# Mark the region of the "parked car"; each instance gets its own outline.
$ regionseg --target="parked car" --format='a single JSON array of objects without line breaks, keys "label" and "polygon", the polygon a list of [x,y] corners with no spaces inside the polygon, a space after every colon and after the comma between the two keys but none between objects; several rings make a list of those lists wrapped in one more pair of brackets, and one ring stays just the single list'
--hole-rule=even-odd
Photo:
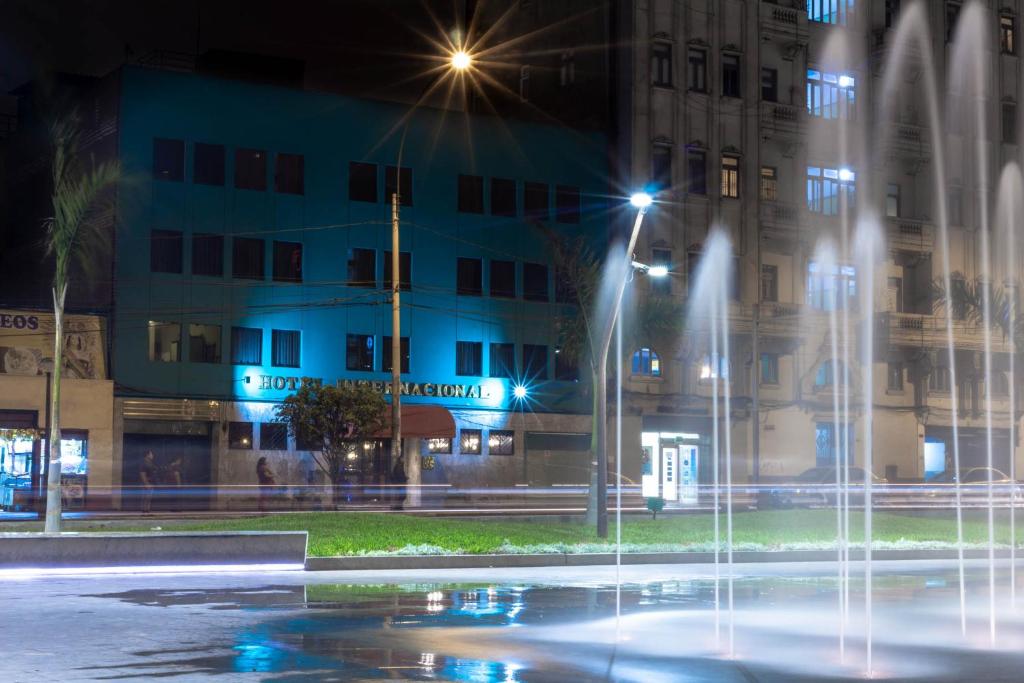
[{"label": "parked car", "polygon": [[954,484],[960,483],[961,502],[972,506],[987,502],[989,480],[991,475],[994,499],[1005,504],[1011,496],[1020,497],[1020,485],[999,469],[984,467],[961,468],[959,477],[955,476],[952,469],[929,478],[925,483],[926,497],[933,502],[939,502],[947,498],[952,505],[955,500],[956,492]]},{"label": "parked car", "polygon": [[[835,506],[836,467],[813,467],[788,481],[777,482],[769,488],[761,490],[758,494],[758,509],[827,506]],[[863,486],[865,479],[865,469],[852,466],[849,470],[849,499],[851,505],[863,505]],[[874,486],[887,484],[887,480],[872,474],[872,482]]]}]

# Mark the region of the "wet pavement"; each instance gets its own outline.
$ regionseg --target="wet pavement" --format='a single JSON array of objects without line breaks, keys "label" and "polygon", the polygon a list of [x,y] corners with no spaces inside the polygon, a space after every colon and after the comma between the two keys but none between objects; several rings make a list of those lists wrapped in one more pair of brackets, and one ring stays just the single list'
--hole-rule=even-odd
[{"label": "wet pavement", "polygon": [[[0,580],[4,625],[0,632],[0,681],[156,680],[377,681],[553,682],[804,681],[864,678],[864,593],[859,580],[851,586],[851,620],[845,627],[845,665],[839,653],[838,593],[832,564],[757,565],[736,568],[733,619],[726,608],[727,581],[720,582],[721,609],[715,613],[713,566],[623,566],[621,590],[615,590],[615,567],[468,570],[57,577]],[[973,562],[968,573],[968,637],[960,634],[956,572],[950,562],[877,562],[873,617],[875,676],[892,680],[1021,681],[1024,668],[1024,621],[1013,609],[1005,567],[999,574],[997,647],[989,647],[987,571]],[[731,623],[735,657],[728,656]]]}]

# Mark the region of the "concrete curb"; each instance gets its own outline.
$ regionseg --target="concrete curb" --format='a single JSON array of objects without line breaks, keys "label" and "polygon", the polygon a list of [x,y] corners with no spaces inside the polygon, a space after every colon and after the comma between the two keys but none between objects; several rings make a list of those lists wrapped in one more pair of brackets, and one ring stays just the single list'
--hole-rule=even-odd
[{"label": "concrete curb", "polygon": [[[438,569],[473,568],[498,568],[615,565],[615,555],[610,553],[572,554],[553,553],[547,554],[431,555],[308,557],[304,568],[308,571]],[[781,562],[830,562],[836,560],[836,552],[827,550],[801,551],[734,551],[734,562],[742,564]],[[710,564],[714,562],[714,552],[658,552],[654,553],[630,553],[621,555],[621,564],[626,565],[657,564]],[[957,550],[875,550],[872,555],[875,561],[896,560],[957,560]],[[968,549],[963,552],[966,559],[986,559],[988,555],[986,549]],[[864,551],[856,550],[850,553],[851,560],[863,560]],[[1009,557],[1009,549],[997,549],[996,557]],[[719,560],[725,562],[724,552]]]}]

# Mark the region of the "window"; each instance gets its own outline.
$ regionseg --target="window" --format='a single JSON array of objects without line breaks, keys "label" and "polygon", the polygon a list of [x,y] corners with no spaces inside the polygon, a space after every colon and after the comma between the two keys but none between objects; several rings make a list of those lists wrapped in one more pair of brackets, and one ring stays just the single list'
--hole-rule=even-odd
[{"label": "window", "polygon": [[500,378],[513,378],[516,373],[515,363],[514,344],[510,343],[490,343],[490,368],[489,376]]},{"label": "window", "polygon": [[949,393],[951,384],[951,374],[948,367],[938,366],[934,366],[928,378],[929,386],[929,390],[933,392]]},{"label": "window", "polygon": [[813,69],[807,69],[807,110],[809,115],[825,119],[841,119],[853,120],[855,113],[855,105],[856,101],[855,92],[856,81],[854,77],[846,74],[825,72]]},{"label": "window", "polygon": [[807,0],[807,13],[809,21],[831,24],[846,25],[850,19],[850,15],[854,7],[855,0]]},{"label": "window", "polygon": [[[840,436],[836,436],[836,424],[832,422],[818,422],[816,426],[815,441],[816,467],[835,467],[837,460],[836,446],[840,449],[838,460],[848,463],[853,466],[855,452],[853,446],[854,431],[851,425],[839,424]],[[863,470],[859,475],[851,470],[850,478],[851,483],[858,479],[863,482]],[[846,444],[843,443],[843,432],[846,436]]]},{"label": "window", "polygon": [[1015,21],[1014,17],[1004,15],[1000,17],[1000,48],[1003,53],[1011,55],[1015,54]]},{"label": "window", "polygon": [[902,364],[891,362],[887,364],[887,387],[889,391],[896,392],[902,392],[904,388],[904,377]]},{"label": "window", "polygon": [[724,356],[707,354],[702,358],[700,370],[700,380],[718,379],[718,378],[727,380],[730,379],[729,364],[727,360]]},{"label": "window", "polygon": [[575,82],[575,65],[574,50],[570,49],[562,52],[561,56],[560,79],[560,86],[565,87]]},{"label": "window", "polygon": [[482,431],[478,429],[462,429],[460,432],[460,452],[463,454],[470,454],[479,455],[481,452],[482,438]]},{"label": "window", "polygon": [[265,450],[284,451],[288,449],[288,432],[287,425],[283,423],[272,422],[272,423],[260,423],[260,449]]},{"label": "window", "polygon": [[822,311],[841,310],[846,307],[855,308],[857,292],[856,277],[856,269],[852,266],[843,266],[826,268],[814,262],[808,263],[807,302],[811,307]]},{"label": "window", "polygon": [[374,370],[374,337],[371,335],[353,334],[347,334],[346,339],[346,369],[353,371],[364,371],[369,372]]},{"label": "window", "polygon": [[525,65],[520,67],[519,89],[520,101],[525,102],[529,101],[530,69],[529,65]]},{"label": "window", "polygon": [[223,186],[225,182],[225,149],[223,145],[214,144],[196,143],[194,149],[194,163],[193,182],[197,184]]},{"label": "window", "polygon": [[[665,267],[671,274],[672,266],[672,251],[665,249],[652,249],[651,266],[660,266]],[[650,278],[651,288],[652,292],[661,295],[670,295],[672,282],[670,274],[663,277],[654,277]]]},{"label": "window", "polygon": [[947,188],[948,206],[948,219],[951,224],[960,226],[964,225],[963,214],[963,192],[962,187],[954,187]]},{"label": "window", "polygon": [[161,230],[151,230],[151,272],[182,274],[182,260],[183,240],[181,231]]},{"label": "window", "polygon": [[275,192],[302,195],[304,194],[304,156],[300,154],[278,153],[276,157]]},{"label": "window", "polygon": [[492,178],[491,183],[491,211],[492,215],[513,217],[516,216],[516,185],[514,180],[499,178]]},{"label": "window", "polygon": [[824,387],[843,386],[846,379],[845,367],[841,361],[829,359],[824,361],[819,367],[815,377],[815,387],[820,388]]},{"label": "window", "polygon": [[851,170],[808,166],[807,171],[807,207],[809,211],[826,215],[838,215],[842,208],[851,208],[855,205],[854,201],[856,174]]},{"label": "window", "polygon": [[88,430],[78,430],[62,429],[60,442],[61,464],[61,473],[81,475],[88,473]]},{"label": "window", "polygon": [[776,354],[762,353],[760,357],[760,379],[761,383],[775,385],[779,384],[779,356]]},{"label": "window", "polygon": [[778,72],[776,68],[761,68],[761,100],[768,102],[778,102]]},{"label": "window", "polygon": [[189,362],[198,363],[221,363],[221,329],[220,325],[196,324],[189,324],[189,337],[188,358]]},{"label": "window", "polygon": [[471,296],[480,296],[482,293],[482,259],[458,257],[457,262],[457,294]]},{"label": "window", "polygon": [[258,328],[232,327],[231,335],[231,363],[238,365],[252,365],[257,366],[262,364],[262,329]]},{"label": "window", "polygon": [[389,206],[392,202],[392,198],[395,193],[399,193],[399,203],[403,206],[413,206],[413,183],[412,168],[402,167],[396,182],[396,167],[392,166],[386,166],[385,171],[385,201]]},{"label": "window", "polygon": [[739,194],[739,158],[731,156],[723,156],[721,160],[721,196],[728,198],[738,198]]},{"label": "window", "polygon": [[1009,395],[1009,379],[1007,373],[1005,372],[993,370],[991,375],[992,387],[990,396],[994,396],[1005,397]]},{"label": "window", "polygon": [[705,195],[707,191],[706,184],[706,156],[703,151],[691,150],[687,150],[687,157],[688,183],[688,191],[692,194]]},{"label": "window", "polygon": [[228,445],[230,449],[243,449],[248,450],[253,448],[253,422],[233,422],[229,422],[228,435]]},{"label": "window", "polygon": [[[399,286],[402,291],[411,291],[411,252],[400,252],[399,257]],[[384,260],[383,283],[385,289],[391,290],[393,286],[392,272],[393,268],[392,257],[392,251],[384,251]]]},{"label": "window", "polygon": [[945,39],[947,43],[953,42],[955,31],[961,8],[961,4],[958,0],[957,2],[946,2],[946,28]]},{"label": "window", "polygon": [[[392,336],[384,336],[382,339],[382,371],[390,373],[393,369],[392,358]],[[401,363],[400,374],[410,372],[410,356],[409,337],[400,337],[400,353]]]},{"label": "window", "polygon": [[649,348],[645,347],[635,351],[632,357],[632,374],[655,377],[661,377],[661,372],[660,357],[656,352]]},{"label": "window", "polygon": [[1002,102],[1002,142],[1009,144],[1016,144],[1017,140],[1017,119],[1016,104],[1013,102]]},{"label": "window", "polygon": [[434,454],[452,454],[452,439],[447,437],[439,437],[437,438],[432,438],[424,439],[429,453]]},{"label": "window", "polygon": [[558,185],[556,188],[556,221],[560,223],[569,224],[577,224],[580,220],[580,192],[579,187]]},{"label": "window", "polygon": [[266,190],[266,152],[262,150],[244,149],[237,149],[235,155],[235,188],[262,191]]},{"label": "window", "polygon": [[891,183],[887,183],[886,205],[886,217],[899,217],[901,214],[901,188],[899,184]]},{"label": "window", "polygon": [[898,18],[900,6],[900,0],[885,0],[884,13],[884,25],[887,29],[895,27]]},{"label": "window", "polygon": [[534,263],[523,263],[523,298],[530,301],[549,301],[548,288],[548,269],[546,265]]},{"label": "window", "polygon": [[539,220],[549,220],[549,189],[547,184],[536,182],[526,182],[524,188],[524,209],[527,217]]},{"label": "window", "polygon": [[264,276],[264,244],[263,239],[237,237],[233,239],[233,262],[232,273],[234,278],[262,280]]},{"label": "window", "polygon": [[722,54],[722,95],[728,97],[741,97],[740,69],[740,59],[739,55],[733,54]]},{"label": "window", "polygon": [[655,190],[663,190],[672,187],[672,146],[657,144],[652,147],[652,165],[651,180]]},{"label": "window", "polygon": [[903,278],[899,277],[887,277],[887,288],[890,299],[889,306],[889,310],[896,312],[904,312],[903,282]]},{"label": "window", "polygon": [[489,292],[491,297],[514,298],[516,295],[516,266],[514,261],[496,260],[491,260],[490,265],[490,285]]},{"label": "window", "polygon": [[354,201],[377,203],[377,166],[374,164],[358,162],[349,162],[349,199]]},{"label": "window", "polygon": [[460,341],[456,341],[456,374],[460,376],[482,376],[482,342]]},{"label": "window", "polygon": [[219,235],[195,233],[192,239],[192,275],[223,277],[223,236]]},{"label": "window", "polygon": [[579,371],[577,363],[568,357],[570,356],[560,348],[556,346],[555,353],[555,379],[561,381],[578,381],[579,377]]},{"label": "window", "polygon": [[707,59],[705,50],[690,48],[688,52],[687,86],[689,90],[701,92],[706,92],[707,88]]},{"label": "window", "polygon": [[181,327],[180,323],[148,321],[148,357],[150,361],[159,362],[178,362],[180,358],[180,347]]},{"label": "window", "polygon": [[300,330],[278,330],[274,329],[272,333],[272,366],[277,367],[290,367],[295,368],[300,367]]},{"label": "window", "polygon": [[778,193],[778,179],[777,170],[772,167],[761,167],[760,172],[760,199],[764,201],[777,201]]},{"label": "window", "polygon": [[458,178],[458,212],[482,214],[484,212],[483,185],[483,178],[479,176],[466,175],[460,174]]},{"label": "window", "polygon": [[185,147],[184,141],[158,138],[153,140],[153,179],[180,182],[184,180]]},{"label": "window", "polygon": [[488,449],[490,455],[514,455],[514,432],[505,430],[489,430]]},{"label": "window", "polygon": [[376,287],[377,282],[376,275],[376,255],[374,249],[353,248],[348,250],[348,278],[347,285],[358,287]]},{"label": "window", "polygon": [[778,302],[778,267],[774,265],[761,264],[760,297],[760,301],[765,302]]},{"label": "window", "polygon": [[523,376],[528,380],[546,380],[548,377],[548,347],[545,345],[523,344],[522,349],[522,360]]},{"label": "window", "polygon": [[273,241],[273,280],[280,282],[302,282],[302,244],[293,242]]},{"label": "window", "polygon": [[665,42],[656,42],[652,44],[651,61],[652,84],[656,86],[665,87],[672,87],[673,83],[672,74],[672,44]]}]

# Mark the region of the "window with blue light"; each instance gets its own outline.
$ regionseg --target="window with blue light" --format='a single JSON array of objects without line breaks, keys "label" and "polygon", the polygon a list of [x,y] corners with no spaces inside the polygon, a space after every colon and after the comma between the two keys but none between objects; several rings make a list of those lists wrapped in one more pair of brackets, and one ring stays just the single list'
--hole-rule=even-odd
[{"label": "window with blue light", "polygon": [[661,369],[660,358],[656,352],[649,348],[644,347],[635,351],[632,357],[632,374],[655,377],[661,377]]},{"label": "window with blue light", "polygon": [[807,304],[812,308],[823,311],[841,310],[845,308],[856,308],[857,287],[856,268],[848,265],[838,266],[827,266],[812,262],[808,264],[807,295]]},{"label": "window with blue light", "polygon": [[845,25],[850,21],[855,5],[855,0],[807,0],[807,16],[810,21],[829,24]]},{"label": "window with blue light", "polygon": [[808,115],[825,119],[853,119],[855,114],[856,94],[856,79],[851,75],[840,73],[825,72],[814,69],[807,69],[807,86],[806,98]]},{"label": "window with blue light", "polygon": [[728,380],[730,376],[728,359],[720,354],[709,354],[704,356],[701,362],[700,375],[700,380],[719,379],[723,379]]},{"label": "window with blue light", "polygon": [[807,166],[807,207],[809,211],[825,215],[838,215],[843,206],[850,207],[854,206],[856,182],[856,173],[850,169],[842,168],[830,168],[814,166]]}]

